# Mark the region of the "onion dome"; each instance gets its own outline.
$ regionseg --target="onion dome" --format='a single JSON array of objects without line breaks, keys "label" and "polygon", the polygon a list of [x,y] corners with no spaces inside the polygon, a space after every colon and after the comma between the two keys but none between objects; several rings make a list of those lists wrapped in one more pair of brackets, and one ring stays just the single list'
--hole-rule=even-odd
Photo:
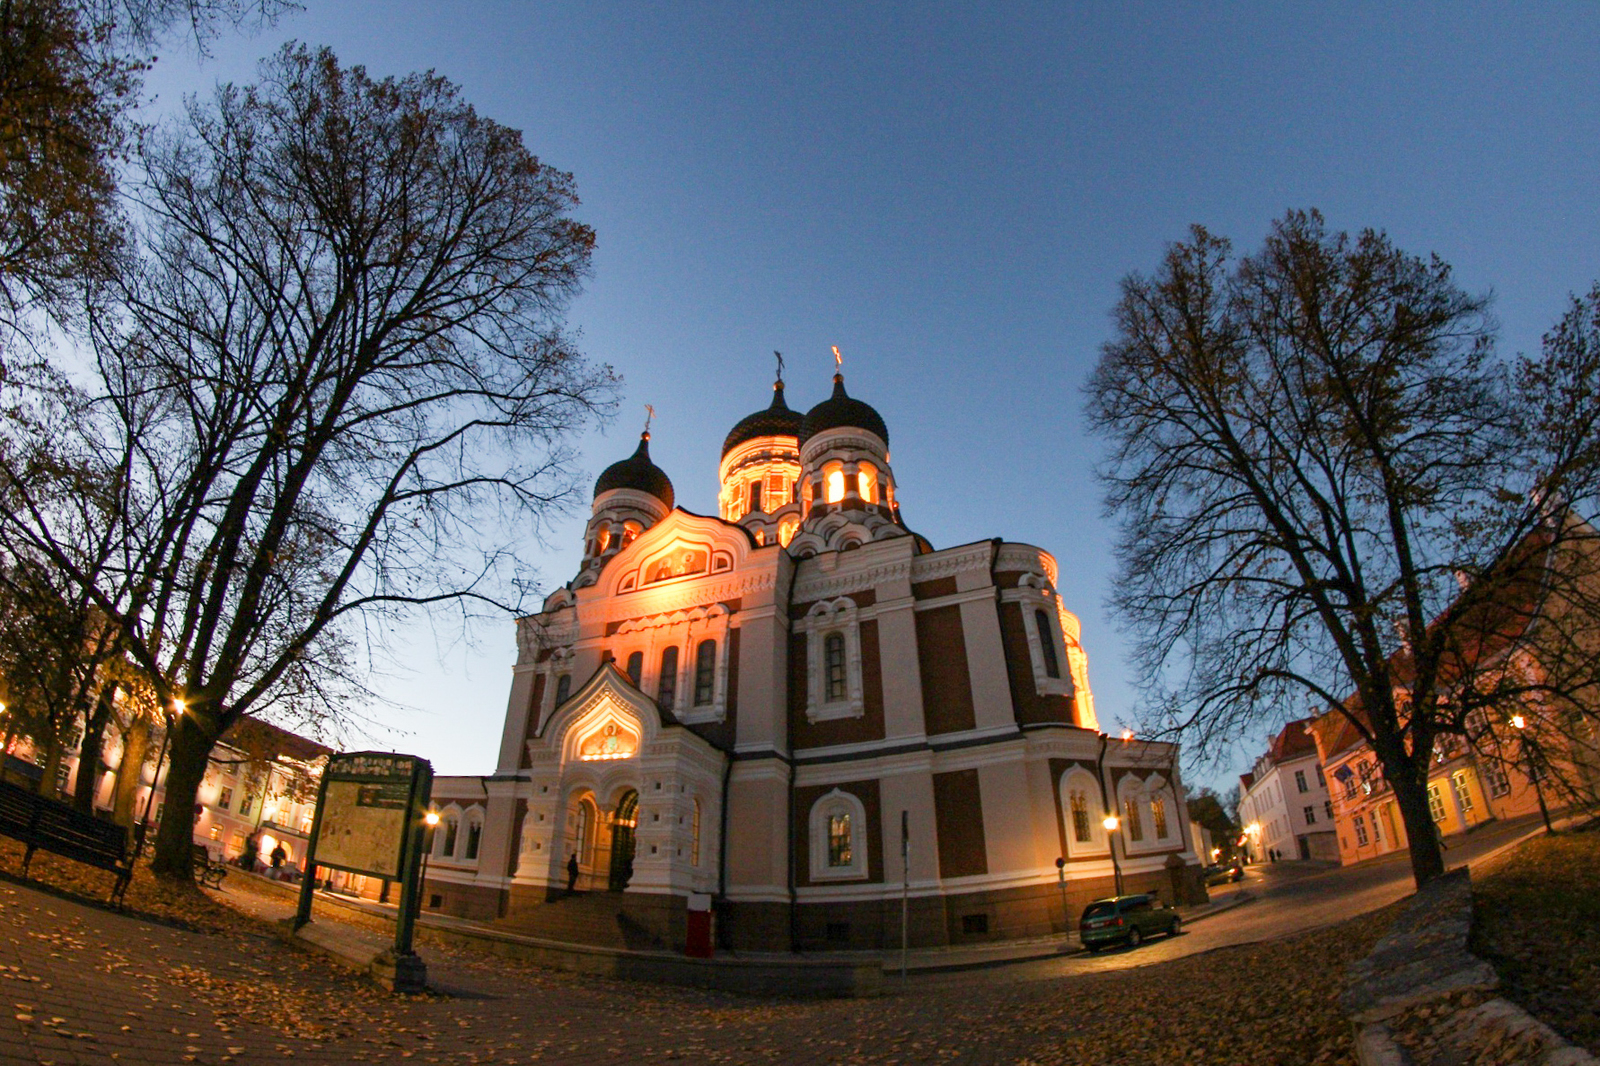
[{"label": "onion dome", "polygon": [[849,397],[845,390],[842,373],[835,373],[832,397],[813,407],[804,417],[798,435],[801,446],[810,438],[826,430],[842,427],[854,427],[874,433],[888,445],[889,435],[883,419],[873,407],[862,401]]},{"label": "onion dome", "polygon": [[785,400],[783,380],[779,379],[775,382],[773,398],[769,407],[751,414],[740,420],[727,435],[721,452],[724,457],[740,444],[762,437],[777,436],[798,437],[803,415],[789,408]]},{"label": "onion dome", "polygon": [[668,476],[650,460],[648,449],[650,435],[647,431],[641,434],[640,442],[633,455],[608,467],[596,481],[594,491],[596,497],[605,492],[616,489],[630,489],[645,492],[659,500],[670,510],[674,505],[674,489]]}]

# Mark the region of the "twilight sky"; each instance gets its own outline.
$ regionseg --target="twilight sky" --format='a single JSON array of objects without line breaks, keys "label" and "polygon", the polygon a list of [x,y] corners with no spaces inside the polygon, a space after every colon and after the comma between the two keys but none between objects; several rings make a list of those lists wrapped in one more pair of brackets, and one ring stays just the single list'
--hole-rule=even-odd
[{"label": "twilight sky", "polygon": [[[1043,545],[1062,562],[1061,594],[1082,622],[1101,727],[1111,731],[1137,717],[1120,635],[1105,609],[1112,537],[1091,472],[1101,447],[1083,431],[1081,387],[1096,360],[1121,276],[1155,268],[1164,247],[1197,221],[1253,251],[1270,221],[1292,207],[1319,207],[1336,228],[1385,228],[1403,249],[1445,257],[1466,289],[1493,292],[1506,354],[1535,348],[1568,296],[1600,279],[1600,15],[1588,4],[1232,5],[906,4],[500,3],[304,0],[307,9],[260,35],[221,41],[208,61],[171,51],[149,79],[156,111],[225,80],[249,81],[257,59],[290,38],[323,45],[378,76],[431,68],[457,82],[481,113],[521,130],[534,153],[577,176],[581,218],[599,231],[593,278],[568,315],[587,353],[623,374],[626,398],[618,420],[583,446],[589,476],[632,451],[646,402],[656,406],[652,451],[687,510],[715,514],[719,444],[735,420],[769,401],[773,348],[787,355],[790,405],[808,407],[826,397],[835,343],[845,352],[848,389],[884,414],[906,521],[940,548],[996,536]],[[430,757],[439,773],[491,773],[515,654],[510,621],[479,626],[472,641],[420,627],[398,638],[402,663],[374,682],[396,705],[372,709],[396,727],[365,740]],[[522,549],[552,589],[576,572],[585,506]],[[1254,749],[1190,777],[1225,785]]]}]

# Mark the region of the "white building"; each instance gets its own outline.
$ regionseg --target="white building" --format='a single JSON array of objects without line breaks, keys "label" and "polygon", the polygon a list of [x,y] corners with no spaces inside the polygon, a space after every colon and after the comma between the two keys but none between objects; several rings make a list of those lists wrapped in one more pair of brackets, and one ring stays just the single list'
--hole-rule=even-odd
[{"label": "white building", "polygon": [[1279,860],[1340,860],[1333,808],[1314,738],[1309,731],[1310,718],[1290,722],[1272,739],[1267,752],[1257,760],[1252,772],[1241,776],[1240,821],[1245,830],[1246,846],[1252,862],[1266,861],[1271,851]]},{"label": "white building", "polygon": [[[1098,731],[1077,618],[1061,603],[1058,560],[1035,546],[994,539],[939,550],[905,525],[884,419],[834,378],[832,395],[803,415],[787,406],[780,380],[770,405],[737,423],[722,448],[718,516],[677,509],[671,480],[649,459],[648,440],[598,478],[580,572],[517,627],[519,653],[494,774],[435,779],[439,813],[424,908],[503,923],[526,932],[594,942],[681,947],[688,905],[714,905],[720,943],[744,948],[883,947],[898,943],[902,885],[908,881],[913,945],[1059,932],[1074,924],[1084,903],[1113,893],[1113,847],[1128,890],[1202,898],[1173,745],[1107,739]],[[909,870],[901,860],[901,825],[910,831]],[[1057,858],[1065,859],[1065,894],[1057,882]],[[566,891],[574,856],[577,892]]]}]

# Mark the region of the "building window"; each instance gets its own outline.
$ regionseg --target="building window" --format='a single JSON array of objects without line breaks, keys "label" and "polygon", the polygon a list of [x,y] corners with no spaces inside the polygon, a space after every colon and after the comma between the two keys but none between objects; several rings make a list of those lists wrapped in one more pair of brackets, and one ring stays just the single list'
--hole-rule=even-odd
[{"label": "building window", "polygon": [[748,486],[748,512],[763,512],[763,486],[761,480],[752,480]]},{"label": "building window", "polygon": [[1366,846],[1369,842],[1368,833],[1363,815],[1358,813],[1354,819],[1354,827],[1358,846]]},{"label": "building window", "polygon": [[452,816],[445,819],[445,833],[442,839],[442,848],[439,854],[443,856],[454,856],[456,849],[459,827],[459,820]]},{"label": "building window", "polygon": [[864,844],[856,835],[864,830],[866,823],[865,809],[858,797],[836,788],[817,800],[811,809],[809,821],[811,879],[821,881],[865,878],[868,872]]},{"label": "building window", "polygon": [[1490,763],[1483,767],[1486,777],[1488,778],[1491,796],[1497,798],[1507,795],[1510,791],[1510,784],[1509,779],[1503,768],[1499,764]]},{"label": "building window", "polygon": [[218,805],[221,809],[229,809],[232,801],[233,789],[230,787],[225,787],[220,790]]},{"label": "building window", "polygon": [[469,860],[477,860],[482,833],[482,824],[474,819],[469,823],[467,831],[465,858]]},{"label": "building window", "polygon": [[240,808],[238,813],[242,816],[246,816],[250,815],[253,809],[256,797],[252,794],[246,794],[241,801]]},{"label": "building window", "polygon": [[826,700],[830,702],[837,702],[845,699],[847,695],[845,651],[845,642],[842,634],[835,632],[827,635],[824,642]]},{"label": "building window", "polygon": [[1035,618],[1044,666],[1047,677],[1054,679],[1060,679],[1059,663],[1056,651],[1054,633],[1047,612],[1039,608],[1035,613]]},{"label": "building window", "polygon": [[670,646],[662,652],[658,685],[658,702],[663,709],[671,710],[674,705],[678,670],[678,647]]},{"label": "building window", "polygon": [[1451,784],[1457,801],[1463,814],[1470,813],[1474,808],[1472,798],[1465,771],[1456,771],[1451,778]]},{"label": "building window", "polygon": [[702,807],[699,799],[695,798],[693,802],[691,834],[691,865],[698,867],[700,863],[701,845],[701,829]]},{"label": "building window", "polygon": [[824,482],[824,503],[833,504],[841,502],[844,497],[844,475],[842,465],[837,462],[831,462],[823,470]]},{"label": "building window", "polygon": [[1130,797],[1125,802],[1125,826],[1129,840],[1138,842],[1143,840],[1143,834],[1140,810],[1140,805],[1135,799]]},{"label": "building window", "polygon": [[1154,832],[1157,839],[1165,839],[1168,835],[1168,825],[1164,797],[1154,797],[1151,801],[1152,817]]},{"label": "building window", "polygon": [[863,462],[858,465],[858,492],[863,501],[870,503],[878,503],[878,478],[875,468],[870,464]]},{"label": "building window", "polygon": [[1299,793],[1306,793],[1309,789],[1304,770],[1296,770],[1294,775],[1297,787]]},{"label": "building window", "polygon": [[1310,825],[1316,824],[1315,806],[1304,806],[1303,813],[1305,824]]},{"label": "building window", "polygon": [[626,662],[626,673],[633,685],[637,687],[640,683],[642,675],[643,651],[636,651],[630,654]]},{"label": "building window", "polygon": [[1318,786],[1322,788],[1326,788],[1326,782],[1322,766],[1318,765],[1313,767]]},{"label": "building window", "polygon": [[1092,832],[1088,809],[1087,798],[1084,792],[1074,789],[1070,794],[1070,807],[1074,838],[1079,843],[1092,843]]},{"label": "building window", "polygon": [[1325,800],[1323,804],[1325,815],[1331,821],[1334,817],[1333,806],[1331,800]]},{"label": "building window", "polygon": [[1443,823],[1446,818],[1446,810],[1441,791],[1437,784],[1429,784],[1427,792],[1431,818],[1437,823]]},{"label": "building window", "polygon": [[570,697],[571,681],[571,674],[561,674],[557,681],[555,697],[555,703],[558,705],[565,702]]},{"label": "building window", "polygon": [[828,864],[830,868],[846,868],[852,865],[852,845],[851,816],[847,813],[831,814],[828,820]]},{"label": "building window", "polygon": [[714,675],[716,644],[715,640],[705,640],[698,645],[696,656],[694,697],[694,706],[706,706],[712,703],[714,688]]}]

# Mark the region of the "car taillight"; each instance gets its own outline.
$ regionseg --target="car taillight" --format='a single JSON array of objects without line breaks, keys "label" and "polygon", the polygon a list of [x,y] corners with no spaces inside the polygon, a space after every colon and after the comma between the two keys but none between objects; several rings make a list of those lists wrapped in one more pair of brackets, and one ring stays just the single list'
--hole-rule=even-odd
[{"label": "car taillight", "polygon": [[1112,923],[1117,926],[1121,926],[1124,924],[1123,919],[1119,917]]}]

